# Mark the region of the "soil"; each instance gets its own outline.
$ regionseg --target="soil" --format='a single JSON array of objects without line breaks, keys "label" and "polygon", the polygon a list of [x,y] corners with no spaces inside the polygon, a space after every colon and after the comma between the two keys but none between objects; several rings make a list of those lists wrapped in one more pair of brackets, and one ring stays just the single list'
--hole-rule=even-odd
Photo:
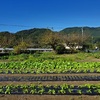
[{"label": "soil", "polygon": [[[98,95],[8,95],[2,94],[4,95],[0,95],[0,100],[100,100],[100,96]],[[9,81],[7,82],[0,82],[0,85],[16,84],[34,84],[32,83],[37,84],[41,84],[45,85],[49,84],[47,85],[66,84],[80,85],[85,84],[99,84],[100,82],[100,81],[55,81],[51,82],[53,81],[43,82],[38,82],[40,81],[36,82],[19,82]],[[0,74],[0,76],[20,76],[18,77],[23,76],[39,76],[37,75],[42,76],[48,76],[46,75],[51,76],[55,76],[59,75],[57,76],[69,75],[73,76],[78,75],[78,76],[91,75],[98,75],[96,76],[100,75],[100,74],[92,73],[85,73],[83,74]]]},{"label": "soil", "polygon": [[80,96],[74,95],[62,95],[64,96],[60,95],[59,96],[57,95],[48,95],[50,96],[46,95],[34,95],[36,96],[32,95],[0,95],[0,100],[100,100],[100,96],[96,96],[84,95],[78,95]]},{"label": "soil", "polygon": [[22,85],[27,84],[28,85],[32,84],[36,84],[49,85],[58,85],[65,84],[74,85],[78,85],[91,84],[100,84],[100,81],[68,81],[64,82],[66,81],[62,81],[58,82],[60,81],[54,82],[50,81],[46,82],[38,82],[40,81],[36,82],[14,82],[11,81],[7,82],[0,82],[0,85],[6,85],[10,84],[15,85],[19,85],[24,84]]},{"label": "soil", "polygon": [[68,73],[70,74],[0,74],[0,76],[20,76],[18,77],[23,76],[68,76],[66,75],[71,76],[69,75],[74,76],[86,76],[84,75],[94,76],[92,75],[100,76],[100,73],[78,73],[80,74],[76,73],[75,74],[71,73],[72,74]]}]

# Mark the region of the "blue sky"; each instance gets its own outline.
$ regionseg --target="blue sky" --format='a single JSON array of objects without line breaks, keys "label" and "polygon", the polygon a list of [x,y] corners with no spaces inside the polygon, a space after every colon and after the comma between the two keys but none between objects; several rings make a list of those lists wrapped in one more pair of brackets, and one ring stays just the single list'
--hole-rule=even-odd
[{"label": "blue sky", "polygon": [[49,28],[53,27],[53,30],[58,31],[68,27],[81,26],[99,27],[100,25],[100,0],[0,0],[0,31],[4,31],[15,32],[26,29],[37,28]]}]

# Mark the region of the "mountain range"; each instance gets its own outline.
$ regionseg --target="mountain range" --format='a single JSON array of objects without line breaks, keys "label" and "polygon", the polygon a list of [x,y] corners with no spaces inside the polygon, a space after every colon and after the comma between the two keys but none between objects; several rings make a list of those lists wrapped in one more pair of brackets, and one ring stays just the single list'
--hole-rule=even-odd
[{"label": "mountain range", "polygon": [[[8,41],[10,39],[11,41],[13,37],[14,42],[17,42],[14,44],[18,43],[18,41],[24,40],[29,42],[30,41],[38,44],[38,41],[42,35],[43,35],[47,32],[49,31],[54,32],[52,30],[43,28],[34,28],[32,29],[19,31],[15,33],[5,32],[0,32],[0,45],[1,45],[3,40]],[[74,33],[85,34],[89,34],[93,37],[99,41],[100,41],[100,27],[82,27],[84,28],[80,27],[69,27],[71,28],[66,28],[58,32],[55,33],[68,34]]]},{"label": "mountain range", "polygon": [[94,37],[99,38],[100,36],[100,27],[72,27],[70,28],[66,28],[60,31],[60,32],[64,34],[77,33],[82,34],[82,30],[83,32],[83,34],[89,34]]}]

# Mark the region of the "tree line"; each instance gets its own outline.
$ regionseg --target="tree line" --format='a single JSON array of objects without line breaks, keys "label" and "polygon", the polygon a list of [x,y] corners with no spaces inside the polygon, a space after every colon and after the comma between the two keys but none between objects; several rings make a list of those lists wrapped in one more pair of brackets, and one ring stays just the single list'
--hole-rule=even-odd
[{"label": "tree line", "polygon": [[[25,49],[29,47],[38,48],[38,47],[43,48],[53,48],[53,49],[55,52],[60,54],[65,53],[72,53],[87,49],[95,49],[95,47],[100,47],[100,43],[98,42],[95,43],[93,40],[93,38],[91,34],[87,34],[87,33],[82,34],[75,32],[68,34],[63,34],[60,32],[54,32],[48,29],[33,29],[32,31],[32,29],[28,31],[26,30],[27,31],[22,31],[15,33],[17,34],[12,34],[8,32],[1,32],[0,35],[0,47],[4,48],[8,47],[12,47],[14,48],[14,52],[16,53],[20,53],[22,49],[25,51]],[[66,48],[69,47],[70,49]]]}]

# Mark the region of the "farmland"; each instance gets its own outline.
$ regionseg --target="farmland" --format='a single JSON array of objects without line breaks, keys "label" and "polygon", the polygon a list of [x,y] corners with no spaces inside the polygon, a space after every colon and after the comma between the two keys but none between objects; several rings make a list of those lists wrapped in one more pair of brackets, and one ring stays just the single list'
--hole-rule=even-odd
[{"label": "farmland", "polygon": [[0,100],[14,100],[12,99],[19,100],[62,100],[60,99],[67,100],[86,100],[90,99],[93,100],[95,99],[100,100],[100,57],[99,52],[95,53],[82,53],[72,54],[56,55],[55,53],[47,52],[46,53],[26,54],[3,56],[0,59]]}]

